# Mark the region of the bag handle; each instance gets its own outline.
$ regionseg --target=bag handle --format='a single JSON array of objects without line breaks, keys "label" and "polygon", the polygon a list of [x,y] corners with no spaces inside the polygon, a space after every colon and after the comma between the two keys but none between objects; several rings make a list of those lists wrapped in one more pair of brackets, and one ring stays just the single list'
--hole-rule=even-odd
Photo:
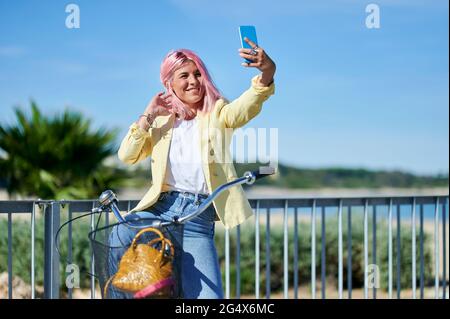
[{"label": "bag handle", "polygon": [[174,255],[174,248],[172,242],[167,238],[155,238],[149,242],[148,245],[151,246],[159,242],[162,242],[161,256],[164,252],[164,249],[166,244],[168,244],[170,248],[170,257],[173,257]]},{"label": "bag handle", "polygon": [[174,255],[174,248],[172,243],[168,238],[164,237],[163,233],[159,230],[153,227],[149,227],[143,229],[137,233],[132,242],[131,247],[136,248],[137,244],[136,242],[142,234],[149,232],[153,232],[155,233],[160,237],[152,239],[148,244],[150,246],[158,242],[162,242],[162,248],[160,252],[160,258],[162,259],[164,252],[165,243],[166,244],[168,244],[170,248],[171,257],[175,256]]},{"label": "bag handle", "polygon": [[134,238],[131,245],[134,249],[137,245],[136,242],[142,234],[149,232],[153,232],[157,234],[158,235],[160,239],[164,239],[164,236],[161,231],[157,229],[152,227],[147,227],[149,228],[145,228],[139,231]]}]

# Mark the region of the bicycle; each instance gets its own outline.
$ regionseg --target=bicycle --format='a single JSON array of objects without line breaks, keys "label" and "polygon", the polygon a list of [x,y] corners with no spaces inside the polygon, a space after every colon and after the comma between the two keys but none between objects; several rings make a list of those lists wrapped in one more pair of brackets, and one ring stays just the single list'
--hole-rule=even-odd
[{"label": "bicycle", "polygon": [[[112,283],[118,271],[111,270],[110,259],[115,254],[125,255],[130,247],[137,247],[139,240],[146,242],[146,246],[155,247],[160,253],[160,257],[171,263],[178,256],[171,241],[169,228],[182,225],[203,213],[221,193],[232,187],[244,184],[251,185],[260,178],[274,174],[275,170],[270,167],[262,167],[257,171],[247,172],[241,177],[220,186],[207,197],[203,201],[194,212],[182,217],[175,216],[171,221],[163,221],[157,217],[128,220],[122,216],[119,209],[117,197],[113,191],[107,190],[102,193],[99,198],[99,206],[92,209],[91,213],[74,218],[61,226],[55,239],[62,227],[76,219],[93,214],[100,214],[95,227],[88,235],[91,245],[95,262],[94,274],[90,274],[98,279],[102,294],[102,298],[108,298],[111,294],[121,290],[116,287]],[[182,298],[182,293],[179,284],[178,275],[179,271],[174,269],[173,276],[160,281],[155,285],[133,294],[133,298]],[[109,245],[109,239],[112,231],[119,225],[123,225],[136,229],[137,233],[132,242],[119,247]],[[101,214],[112,212],[118,222],[110,225],[99,227]],[[150,237],[156,233],[156,237]]]}]

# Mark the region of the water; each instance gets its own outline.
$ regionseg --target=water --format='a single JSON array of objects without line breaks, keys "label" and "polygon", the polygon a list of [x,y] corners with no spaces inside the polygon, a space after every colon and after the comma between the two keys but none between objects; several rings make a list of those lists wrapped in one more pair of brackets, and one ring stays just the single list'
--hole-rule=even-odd
[{"label": "water", "polygon": [[[435,204],[423,204],[423,213],[424,221],[430,222],[435,220]],[[400,217],[402,221],[410,221],[412,214],[412,205],[400,205]],[[377,216],[378,220],[382,220],[388,217],[389,205],[377,205]],[[302,207],[298,209],[298,218],[309,218],[311,215],[311,207]],[[364,206],[352,206],[351,210],[352,212],[352,216],[363,216],[364,212]],[[327,217],[337,216],[338,211],[338,207],[325,207],[325,213]],[[445,219],[446,223],[449,223],[449,206],[448,201],[445,205]],[[439,217],[439,221],[441,224],[443,217],[443,206],[440,202],[438,213]],[[282,214],[284,210],[280,208],[271,208],[271,214]],[[416,222],[419,222],[420,218],[420,205],[416,205]],[[397,205],[393,205],[392,208],[393,218],[397,219]],[[322,212],[322,207],[316,207],[316,215],[319,220]],[[369,205],[368,210],[369,215],[371,218],[373,211],[373,206]],[[343,216],[347,217],[348,210],[345,205],[343,208]],[[294,214],[294,208],[289,207],[288,214],[290,216]],[[265,214],[265,208],[260,212]]]}]

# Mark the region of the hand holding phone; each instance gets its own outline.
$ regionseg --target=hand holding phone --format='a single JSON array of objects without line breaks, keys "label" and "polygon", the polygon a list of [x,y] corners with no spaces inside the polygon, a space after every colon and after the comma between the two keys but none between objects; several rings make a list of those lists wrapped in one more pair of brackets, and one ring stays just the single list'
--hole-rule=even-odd
[{"label": "hand holding phone", "polygon": [[[246,38],[252,42],[257,46],[258,45],[256,33],[256,30],[254,26],[240,26],[239,29],[240,38],[241,42],[241,47],[245,49],[252,49],[252,47],[249,43],[245,41],[245,37]],[[248,63],[252,63],[254,61],[247,59],[244,60]]]},{"label": "hand holding phone", "polygon": [[262,72],[260,79],[260,86],[266,86],[270,85],[273,81],[274,73],[275,75],[276,66],[274,62],[265,51],[263,48],[259,47],[256,35],[256,30],[254,26],[240,26],[239,29],[241,44],[242,49],[239,49],[239,55],[247,61],[241,64],[241,65],[247,68],[256,68]]}]

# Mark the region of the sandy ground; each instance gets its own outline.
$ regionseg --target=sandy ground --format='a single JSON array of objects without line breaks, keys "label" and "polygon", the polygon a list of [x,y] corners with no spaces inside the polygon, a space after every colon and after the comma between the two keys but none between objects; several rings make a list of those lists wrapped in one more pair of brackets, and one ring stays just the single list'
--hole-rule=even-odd
[{"label": "sandy ground", "polygon": [[[364,289],[353,289],[351,298],[349,298],[348,290],[343,290],[342,299],[364,299]],[[297,298],[300,299],[312,299],[311,286],[299,286]],[[337,288],[331,289],[327,288],[325,292],[325,299],[339,299],[339,296]],[[424,299],[434,299],[435,294],[434,287],[426,287],[424,290]],[[402,290],[400,297],[402,299],[413,299],[412,289]],[[378,289],[376,293],[376,299],[389,299],[388,292],[380,289]],[[284,299],[284,292],[279,292],[270,294],[270,299]],[[322,299],[320,284],[319,282],[316,287],[316,299]],[[288,299],[294,299],[294,290],[290,289],[288,293]],[[254,299],[255,295],[242,295],[240,299]],[[368,299],[373,299],[373,290],[368,290]],[[420,289],[416,289],[416,299],[420,299]],[[397,294],[396,290],[393,290],[392,299],[397,299]],[[447,288],[446,300],[449,298],[449,289]],[[443,291],[441,287],[439,294],[441,299]],[[266,299],[265,295],[260,295],[260,299]]]},{"label": "sandy ground", "polygon": [[[298,299],[312,299],[311,288],[309,285],[300,285],[296,294]],[[73,299],[91,299],[91,293],[90,289],[73,289]],[[347,289],[343,291],[342,299],[360,299],[364,299],[364,289],[353,289],[351,298],[349,298]],[[336,287],[332,287],[332,283],[328,282],[325,294],[325,299],[339,299],[338,291]],[[434,287],[424,287],[424,299],[435,299],[435,292]],[[400,299],[413,299],[412,289],[406,289],[401,291]],[[390,299],[387,291],[378,288],[376,294],[376,299]],[[270,299],[284,299],[284,292],[271,293],[269,300]],[[316,288],[316,299],[322,299],[320,282],[318,282]],[[255,294],[245,294],[240,296],[240,299],[255,299]],[[35,297],[39,298],[42,297],[43,291],[43,287],[37,287],[38,292]],[[97,287],[94,299],[101,299],[101,294],[99,289]],[[289,289],[288,296],[289,299],[294,299],[294,289]],[[368,299],[373,299],[373,292],[371,288],[368,292]],[[416,288],[416,299],[420,299],[420,288]],[[392,295],[392,299],[397,299],[397,293],[394,288]],[[446,288],[446,299],[449,299],[449,287]],[[439,293],[440,298],[442,298],[443,290],[441,286]],[[261,294],[258,299],[266,299],[265,294]],[[67,294],[61,296],[61,298],[67,298]],[[30,298],[29,292],[26,298]],[[6,294],[0,298],[6,298]],[[230,299],[236,299],[233,295]]]}]

